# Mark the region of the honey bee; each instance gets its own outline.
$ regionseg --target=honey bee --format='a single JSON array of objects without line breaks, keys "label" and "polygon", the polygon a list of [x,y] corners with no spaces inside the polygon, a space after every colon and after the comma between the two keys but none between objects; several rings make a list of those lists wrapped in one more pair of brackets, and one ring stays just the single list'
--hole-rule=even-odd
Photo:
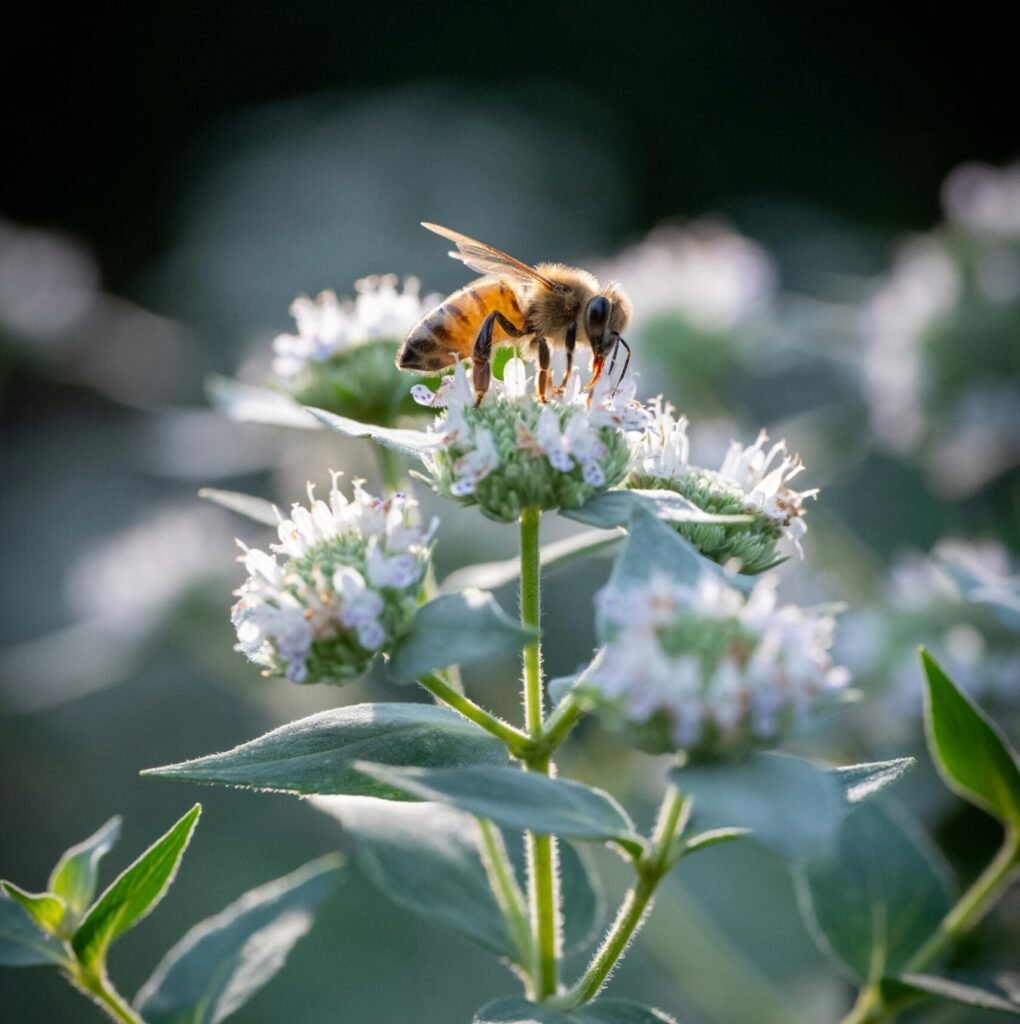
[{"label": "honey bee", "polygon": [[492,350],[495,345],[519,344],[539,365],[536,387],[539,399],[546,402],[551,384],[551,348],[564,348],[566,355],[566,373],[554,391],[562,390],[572,370],[575,347],[580,340],[592,350],[592,377],[585,389],[590,390],[600,378],[607,356],[611,356],[609,373],[613,372],[618,348],[622,345],[627,353],[620,379],[626,374],[630,359],[630,348],[621,336],[629,321],[633,307],[621,287],[614,282],[602,287],[593,275],[582,269],[552,263],[530,266],[494,248],[436,224],[422,222],[424,227],[452,241],[457,248],[448,254],[484,276],[453,293],[410,330],[397,355],[397,367],[408,371],[432,372],[454,364],[459,358],[470,357],[477,405],[490,387]]}]

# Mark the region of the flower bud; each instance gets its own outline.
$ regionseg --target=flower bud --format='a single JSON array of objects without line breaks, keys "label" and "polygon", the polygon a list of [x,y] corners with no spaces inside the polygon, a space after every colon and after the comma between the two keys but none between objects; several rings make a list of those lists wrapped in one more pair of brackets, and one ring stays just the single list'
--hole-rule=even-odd
[{"label": "flower bud", "polygon": [[782,560],[779,543],[787,540],[802,557],[801,540],[806,532],[804,499],[817,496],[817,489],[795,492],[788,484],[804,468],[799,456],[788,456],[784,441],[767,448],[768,434],[762,430],[753,445],[745,447],[733,441],[718,471],[690,465],[686,417],[677,417],[675,409],[659,397],[651,401],[652,421],[634,448],[628,486],[641,489],[665,489],[677,492],[704,511],[722,515],[750,515],[750,521],[734,523],[676,523],[677,530],[707,557],[749,575],[756,575]]},{"label": "flower bud", "polygon": [[649,414],[635,401],[632,378],[615,389],[605,380],[589,393],[582,392],[580,371],[574,370],[563,389],[551,394],[545,404],[538,400],[528,382],[523,361],[512,358],[506,365],[503,381],[494,380],[480,405],[461,362],[434,393],[422,384],[411,389],[417,402],[443,410],[430,430],[435,443],[428,463],[433,489],[445,496],[479,506],[488,517],[503,521],[516,521],[527,506],[545,510],[579,507],[596,494],[622,481],[628,472],[629,450],[625,433],[643,429]]},{"label": "flower bud", "polygon": [[411,515],[416,503],[399,492],[383,500],[365,492],[360,481],[354,481],[352,501],[340,493],[335,473],[328,501],[316,500],[309,484],[309,507],[294,504],[290,519],[282,519],[278,526],[279,543],[270,546],[275,554],[244,548],[242,559],[250,576],[235,594],[239,599],[231,612],[239,643],[235,648],[272,675],[282,675],[297,683],[343,683],[363,675],[377,652],[387,651],[411,624],[430,555],[430,543],[438,524],[435,519],[427,530],[413,523]]},{"label": "flower bud", "polygon": [[844,668],[833,666],[830,654],[835,625],[833,616],[794,606],[778,606],[772,581],[760,581],[748,598],[707,572],[691,587],[657,573],[642,585],[620,590],[611,585],[597,595],[607,641],[602,655],[585,675],[578,694],[637,745],[652,752],[683,751],[694,757],[736,756],[754,747],[778,743],[793,726],[805,720],[814,702],[846,685],[850,676]]}]

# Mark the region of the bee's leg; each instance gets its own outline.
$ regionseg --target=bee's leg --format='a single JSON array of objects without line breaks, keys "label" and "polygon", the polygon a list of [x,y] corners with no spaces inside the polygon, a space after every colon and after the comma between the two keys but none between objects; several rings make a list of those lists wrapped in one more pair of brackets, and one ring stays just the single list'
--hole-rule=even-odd
[{"label": "bee's leg", "polygon": [[536,341],[538,353],[539,371],[537,379],[537,392],[539,400],[544,404],[547,400],[551,373],[550,369],[551,355],[547,340],[539,337]]},{"label": "bee's leg", "polygon": [[473,383],[476,395],[476,406],[480,404],[491,383],[491,359],[493,343],[492,338],[495,323],[498,321],[503,330],[511,337],[516,338],[521,337],[524,332],[518,328],[504,315],[498,311],[494,311],[485,318],[477,336],[472,351],[472,369]]},{"label": "bee's leg", "polygon": [[631,359],[631,351],[630,347],[624,339],[616,334],[616,343],[610,368],[610,376],[612,373],[613,367],[615,364],[616,354],[619,346],[622,345],[626,351],[626,358],[620,375],[613,389],[613,394],[615,395],[621,383],[625,378],[628,370]]},{"label": "bee's leg", "polygon": [[563,377],[559,385],[554,388],[554,392],[558,393],[562,392],[565,388],[572,371],[574,351],[576,343],[577,329],[577,322],[573,321],[568,325],[565,335],[566,367]]}]

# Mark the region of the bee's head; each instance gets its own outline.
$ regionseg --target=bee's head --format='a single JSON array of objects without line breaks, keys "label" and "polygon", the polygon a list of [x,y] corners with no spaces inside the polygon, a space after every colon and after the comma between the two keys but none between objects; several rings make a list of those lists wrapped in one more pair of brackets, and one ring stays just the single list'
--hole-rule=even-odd
[{"label": "bee's head", "polygon": [[615,363],[615,353],[621,342],[627,350],[628,355],[624,370],[629,363],[629,349],[621,336],[629,321],[632,309],[629,299],[618,284],[611,283],[590,299],[584,310],[584,330],[593,351],[593,377],[589,386],[593,386],[600,376],[607,356],[613,354],[612,364]]}]

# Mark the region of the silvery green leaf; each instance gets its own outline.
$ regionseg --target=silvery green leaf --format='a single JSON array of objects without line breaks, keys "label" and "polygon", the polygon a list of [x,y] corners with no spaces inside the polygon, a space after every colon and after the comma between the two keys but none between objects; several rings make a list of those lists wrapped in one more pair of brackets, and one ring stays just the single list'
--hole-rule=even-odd
[{"label": "silvery green leaf", "polygon": [[39,966],[43,965],[62,966],[69,962],[63,946],[59,941],[43,933],[21,905],[10,897],[0,896],[0,966],[13,967]]},{"label": "silvery green leaf", "polygon": [[267,500],[238,492],[209,488],[204,488],[198,491],[200,497],[261,524],[276,527],[280,521],[276,506]]},{"label": "silvery green leaf", "polygon": [[243,1006],[282,968],[292,947],[312,926],[315,909],[333,886],[343,858],[330,854],[286,876],[252,890],[218,914],[196,925],[170,950],[137,995],[133,1004],[148,1024],[218,1024]]},{"label": "silvery green leaf", "polygon": [[50,892],[40,893],[31,893],[11,882],[5,880],[0,882],[0,888],[6,896],[20,904],[37,926],[45,932],[53,934],[57,932],[65,916],[66,906],[62,898]]},{"label": "silvery green leaf", "polygon": [[88,911],[70,941],[78,960],[88,969],[100,969],[104,963],[107,950],[112,942],[148,914],[156,906],[172,883],[178,866],[200,816],[201,806],[197,804],[119,876]]},{"label": "silvery green leaf", "polygon": [[939,976],[920,974],[906,974],[893,978],[883,979],[881,986],[884,996],[895,998],[904,993],[913,993],[933,997],[968,1006],[1020,1017],[1020,973],[1002,971],[981,973],[971,972]]},{"label": "silvery green leaf", "polygon": [[206,393],[212,405],[229,418],[238,422],[316,430],[321,429],[321,424],[301,406],[284,393],[268,388],[251,385],[219,375],[211,375],[206,380]]},{"label": "silvery green leaf", "polygon": [[388,674],[395,682],[410,683],[434,670],[455,664],[460,665],[518,653],[524,644],[536,634],[505,613],[490,592],[468,590],[453,594],[443,594],[420,607],[409,630],[397,643],[388,661]]},{"label": "silvery green leaf", "polygon": [[143,774],[194,782],[303,794],[375,796],[392,799],[407,799],[403,790],[361,773],[354,764],[361,758],[398,766],[441,767],[505,763],[508,755],[500,741],[450,709],[429,704],[381,703],[350,706],[325,711],[283,726],[231,750],[164,767],[146,770]]},{"label": "silvery green leaf", "polygon": [[61,857],[50,875],[48,889],[64,900],[68,913],[77,918],[83,914],[93,899],[97,885],[99,860],[109,851],[120,836],[121,818],[115,815],[91,836],[67,850]]},{"label": "silvery green leaf", "polygon": [[434,448],[435,442],[429,435],[421,431],[398,428],[389,428],[361,422],[320,409],[307,407],[306,412],[324,426],[347,437],[369,439],[418,463],[423,463],[425,454]]},{"label": "silvery green leaf", "polygon": [[635,510],[640,509],[659,519],[669,522],[721,523],[738,523],[750,521],[751,517],[744,515],[720,515],[706,512],[678,493],[664,490],[620,489],[606,491],[596,495],[580,507],[560,510],[560,515],[584,524],[603,529],[628,526]]},{"label": "silvery green leaf", "polygon": [[479,766],[460,769],[395,768],[374,764],[359,763],[360,769],[380,780],[421,799],[440,802],[488,819],[503,827],[584,840],[614,841],[632,853],[641,853],[644,845],[626,814],[616,801],[606,793],[574,782],[508,767]]},{"label": "silvery green leaf", "polygon": [[798,895],[803,915],[821,949],[858,981],[870,984],[901,971],[937,927],[950,908],[952,887],[948,868],[937,848],[911,818],[895,804],[872,800],[856,804],[841,824],[831,848],[796,869]]}]

